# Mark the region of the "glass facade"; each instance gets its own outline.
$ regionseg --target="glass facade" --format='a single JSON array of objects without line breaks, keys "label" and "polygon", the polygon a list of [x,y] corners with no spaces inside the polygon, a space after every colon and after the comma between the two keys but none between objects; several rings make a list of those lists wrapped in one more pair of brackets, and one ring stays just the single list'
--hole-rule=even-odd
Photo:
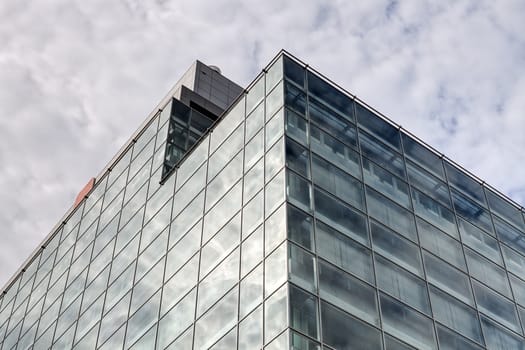
[{"label": "glass facade", "polygon": [[157,113],[105,174],[98,179],[95,187],[13,280],[0,298],[0,349],[308,349],[525,349],[525,224],[523,211],[382,117],[284,52],[271,63],[215,124],[197,111],[171,102]]}]

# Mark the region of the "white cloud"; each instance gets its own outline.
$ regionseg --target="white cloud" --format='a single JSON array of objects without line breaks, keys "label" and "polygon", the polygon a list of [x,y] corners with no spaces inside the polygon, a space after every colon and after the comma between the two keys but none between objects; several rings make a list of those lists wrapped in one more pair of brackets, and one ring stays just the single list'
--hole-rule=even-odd
[{"label": "white cloud", "polygon": [[213,1],[83,1],[59,0],[29,3],[10,0],[0,3],[0,162],[0,239],[0,286],[4,283],[70,206],[76,194],[89,178],[97,174],[195,58],[220,66],[225,74],[242,84],[247,84],[281,48],[286,48],[432,145],[515,199],[525,202],[525,132],[524,97],[525,93],[525,74],[522,68],[525,57],[522,21],[525,9],[521,1],[454,1],[434,3],[417,1],[370,1],[359,3],[343,1],[269,1],[265,2]]}]

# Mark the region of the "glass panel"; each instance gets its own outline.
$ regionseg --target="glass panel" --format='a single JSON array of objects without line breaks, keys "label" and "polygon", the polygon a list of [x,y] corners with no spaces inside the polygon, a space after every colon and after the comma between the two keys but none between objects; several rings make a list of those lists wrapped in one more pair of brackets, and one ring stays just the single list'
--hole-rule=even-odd
[{"label": "glass panel", "polygon": [[287,285],[285,284],[265,301],[264,305],[265,309],[264,318],[264,342],[267,343],[271,340],[287,327],[288,322],[287,309]]},{"label": "glass panel", "polygon": [[308,87],[308,93],[318,97],[329,106],[335,109],[347,118],[353,121],[355,120],[353,111],[354,103],[352,99],[310,71],[307,71]]},{"label": "glass panel", "polygon": [[[283,135],[284,131],[284,112],[281,108],[280,112],[273,116],[271,120],[266,123],[265,130],[265,149],[268,150],[275,142],[279,137]],[[270,117],[269,111],[267,109],[267,116]]]},{"label": "glass panel", "polygon": [[502,258],[501,258],[499,245],[496,239],[493,238],[475,226],[464,220],[460,218],[458,218],[459,227],[463,243],[467,245],[475,250],[485,257],[490,259],[495,262],[501,265],[502,263]]},{"label": "glass panel", "polygon": [[457,213],[471,222],[483,229],[492,234],[494,232],[489,212],[478,205],[467,197],[462,195],[458,192],[452,189],[452,196],[455,208]]},{"label": "glass panel", "polygon": [[324,193],[316,188],[314,197],[315,201],[316,214],[325,221],[329,222],[333,227],[364,244],[368,245],[368,233],[365,216],[347,206],[338,200]]},{"label": "glass panel", "polygon": [[404,179],[406,178],[404,161],[400,155],[389,147],[370,135],[369,135],[364,132],[360,132],[360,144],[363,155],[385,168],[394,174]]},{"label": "glass panel", "polygon": [[469,281],[468,276],[444,262],[427,253],[423,253],[427,276],[429,282],[434,284],[448,293],[468,304],[474,307],[474,303]]},{"label": "glass panel", "polygon": [[421,246],[444,260],[465,271],[466,270],[466,266],[461,244],[425,221],[416,217],[416,221],[419,234],[420,242]]},{"label": "glass panel", "polygon": [[282,81],[279,85],[274,88],[266,98],[266,114],[267,118],[272,116],[283,104],[284,103],[283,92],[283,84]]},{"label": "glass panel", "polygon": [[285,82],[285,105],[290,108],[302,115],[304,115],[306,110],[306,97],[305,93],[294,85],[288,82]]},{"label": "glass panel", "polygon": [[315,184],[336,196],[346,202],[362,210],[364,206],[364,193],[362,183],[346,173],[322,159],[314,155],[312,156],[312,176],[314,184]]},{"label": "glass panel", "polygon": [[329,133],[333,135],[343,142],[355,147],[357,146],[357,139],[355,126],[350,121],[319,101],[312,96],[309,100],[309,114],[310,120]]},{"label": "glass panel", "polygon": [[506,273],[503,269],[475,253],[469,249],[465,249],[467,263],[471,276],[488,285],[492,288],[508,297],[511,296],[509,285]]},{"label": "glass panel", "polygon": [[[208,179],[212,179],[226,164],[241,149],[244,143],[244,124],[241,124],[215,152],[211,155],[209,159],[208,170]],[[228,124],[223,122],[218,125]],[[215,135],[216,128],[212,134]]]},{"label": "glass panel", "polygon": [[374,283],[374,275],[372,265],[371,251],[353,240],[318,221],[316,223],[316,242],[317,252],[319,256],[371,283]]},{"label": "glass panel", "polygon": [[420,276],[423,276],[423,272],[419,249],[416,245],[398,235],[394,232],[372,221],[371,226],[373,246],[375,250],[384,255],[391,260],[412,272]]},{"label": "glass panel", "polygon": [[435,199],[448,208],[452,208],[449,190],[447,184],[432,175],[409,160],[405,163],[407,164],[408,177],[412,186],[416,187],[422,191],[429,196]]},{"label": "glass panel", "polygon": [[197,254],[173,276],[170,280],[166,282],[163,288],[163,292],[161,310],[161,316],[174,305],[188,292],[197,284],[199,261],[199,256]]},{"label": "glass panel", "polygon": [[326,160],[334,164],[358,178],[361,178],[361,168],[358,153],[349,147],[332,137],[328,134],[317,128],[312,125],[311,128],[311,147],[312,151],[323,157]]},{"label": "glass panel", "polygon": [[307,149],[302,147],[298,144],[291,140],[292,139],[286,138],[286,166],[305,177],[310,179],[310,174],[309,153]]},{"label": "glass panel", "polygon": [[[209,210],[237,181],[242,175],[242,152],[239,152],[235,158],[207,185],[206,200],[206,210]],[[179,192],[174,203],[182,201],[186,203],[190,201],[202,188],[204,186],[199,186],[190,194],[184,193],[182,194]],[[185,205],[180,206],[176,204],[175,207],[181,208],[172,215],[176,215]],[[186,196],[190,197],[186,200],[184,200]],[[199,182],[199,184],[204,184],[204,182]]]},{"label": "glass panel", "polygon": [[201,222],[199,222],[194,228],[187,233],[168,253],[167,256],[166,270],[165,273],[166,279],[170,278],[178,269],[198,251],[200,244],[198,237],[200,237],[201,229]]},{"label": "glass panel", "polygon": [[281,57],[276,60],[268,70],[265,77],[266,79],[266,92],[270,91],[283,77],[283,57]]},{"label": "glass panel", "polygon": [[435,288],[431,286],[430,291],[430,296],[435,319],[453,329],[461,334],[481,343],[483,342],[479,321],[475,310],[461,303],[455,299]]},{"label": "glass panel", "polygon": [[241,250],[241,276],[243,276],[247,273],[263,260],[264,249],[263,238],[263,229],[261,225],[257,230],[256,230],[242,243]]},{"label": "glass panel", "polygon": [[301,335],[301,334],[291,331],[290,337],[291,345],[291,349],[313,350],[320,350],[320,345],[306,337]]},{"label": "glass panel", "polygon": [[302,87],[304,86],[305,72],[304,68],[290,58],[283,54],[284,73],[285,77],[290,80]]},{"label": "glass panel", "polygon": [[313,255],[300,248],[293,244],[289,244],[289,280],[301,287],[313,292],[317,290],[316,282],[314,278],[315,276],[315,259]]},{"label": "glass panel", "polygon": [[445,179],[443,167],[441,157],[429,150],[406,134],[401,133],[403,145],[404,150],[407,157],[415,161],[424,167],[438,177],[443,180]]},{"label": "glass panel", "polygon": [[401,152],[401,148],[400,135],[399,129],[390,124],[382,119],[373,112],[367,108],[358,103],[356,105],[356,113],[358,125],[371,133],[375,136],[380,138],[394,148],[400,152]]},{"label": "glass panel", "polygon": [[308,142],[308,128],[307,121],[302,118],[297,114],[285,108],[285,118],[286,122],[285,127],[286,134],[292,138],[296,141],[306,146]]},{"label": "glass panel", "polygon": [[479,310],[490,316],[502,324],[515,331],[521,333],[521,329],[517,314],[516,307],[513,303],[487,288],[477,282],[473,282],[473,287]]},{"label": "glass panel", "polygon": [[287,196],[290,202],[301,208],[306,211],[310,211],[311,205],[311,186],[309,182],[303,178],[290,171],[287,171]]},{"label": "glass panel", "polygon": [[204,312],[239,280],[239,250],[237,249],[211,272],[206,278],[200,282],[199,289],[197,309],[197,317],[201,315]]},{"label": "glass panel", "polygon": [[382,294],[380,296],[381,311],[384,330],[412,345],[419,349],[437,349],[432,322],[431,320],[416,312],[404,305]]},{"label": "glass panel", "polygon": [[379,350],[382,348],[381,343],[381,335],[380,331],[324,302],[321,302],[321,320],[323,332],[322,337],[323,342],[337,349],[375,349]]},{"label": "glass panel", "polygon": [[502,244],[501,246],[505,260],[506,266],[509,271],[517,275],[523,279],[525,279],[525,257],[524,257],[513,250],[509,248]]},{"label": "glass panel", "polygon": [[207,242],[216,232],[224,226],[237,211],[241,209],[242,197],[242,181],[240,181],[208,212],[204,218],[203,242]]},{"label": "glass panel", "polygon": [[285,173],[287,173],[283,170],[278,174],[266,185],[265,192],[265,214],[268,215],[272,213],[276,208],[280,206],[285,199]]},{"label": "glass panel", "polygon": [[504,218],[511,223],[522,230],[525,230],[525,224],[520,210],[492,191],[486,188],[485,187],[485,191],[491,210],[499,215]]},{"label": "glass panel", "polygon": [[[224,122],[219,123],[213,130],[211,138],[210,149],[210,154],[214,152],[218,147],[226,138],[241,122],[245,116],[245,100],[244,97],[238,100],[235,106],[231,107],[223,119]],[[250,112],[253,106],[254,98],[257,99],[256,103],[262,99],[264,94],[264,79],[260,79],[261,84],[256,87],[252,87],[247,99],[247,107],[246,112]],[[250,105],[248,107],[248,100],[250,101]]]},{"label": "glass panel", "polygon": [[369,214],[383,224],[393,229],[404,236],[414,241],[417,241],[417,235],[415,226],[414,215],[410,212],[402,207],[387,199],[375,191],[371,190],[367,185],[366,192],[367,205]]},{"label": "glass panel", "polygon": [[448,182],[465,193],[471,198],[475,199],[476,201],[484,206],[486,206],[485,198],[483,190],[482,185],[452,165],[447,161],[445,161],[445,167],[448,179]]},{"label": "glass panel", "polygon": [[302,211],[288,204],[287,209],[287,231],[289,239],[305,248],[313,251],[313,218]]},{"label": "glass panel", "polygon": [[286,281],[287,277],[287,244],[283,243],[280,247],[275,250],[271,255],[266,258],[265,263],[265,296],[269,295],[277,288]]},{"label": "glass panel", "polygon": [[244,177],[244,195],[243,197],[244,203],[247,203],[259,190],[263,188],[264,182],[264,159],[260,159],[258,163],[249,170]]},{"label": "glass panel", "polygon": [[240,219],[239,214],[224,227],[209,241],[206,244],[201,251],[200,276],[205,276],[210,270],[216,266],[216,264],[229,254],[239,244],[240,236],[240,230],[239,221]]},{"label": "glass panel", "polygon": [[422,217],[444,231],[457,238],[457,228],[455,220],[455,216],[453,212],[419,191],[412,189],[412,196],[416,214]]},{"label": "glass panel", "polygon": [[262,264],[255,269],[251,272],[241,281],[240,286],[240,307],[239,318],[241,319],[249,313],[256,307],[262,303],[263,299],[263,268]]},{"label": "glass panel", "polygon": [[295,329],[313,338],[318,338],[318,299],[314,296],[290,284],[290,326]]},{"label": "glass panel", "polygon": [[195,306],[196,291],[195,289],[188,294],[160,320],[158,327],[158,335],[157,346],[159,349],[163,349],[173,340],[177,338],[179,334],[191,324],[194,318]]},{"label": "glass panel", "polygon": [[385,291],[411,306],[429,315],[430,315],[430,307],[427,292],[426,283],[422,280],[400,268],[378,255],[376,255],[376,265],[377,287]]},{"label": "glass panel", "polygon": [[238,345],[240,350],[245,349],[247,350],[252,349],[260,349],[263,344],[263,337],[261,323],[262,325],[263,319],[262,306],[261,306],[251,314],[242,321],[239,325],[239,338]]},{"label": "glass panel", "polygon": [[268,179],[272,178],[285,164],[284,157],[284,139],[282,138],[274,144],[270,150],[268,150],[265,156],[265,178]]},{"label": "glass panel", "polygon": [[248,169],[252,166],[261,158],[264,153],[264,132],[265,131],[261,130],[249,141],[246,143],[245,150],[245,160],[244,169]]},{"label": "glass panel", "polygon": [[451,331],[444,327],[437,325],[437,333],[440,346],[440,349],[447,350],[455,350],[459,349],[466,350],[482,350],[482,348],[478,346],[457,334]]},{"label": "glass panel", "polygon": [[346,311],[377,326],[379,325],[379,320],[375,289],[362,282],[348,274],[336,268],[329,264],[319,261],[319,291],[320,297],[336,305]]},{"label": "glass panel", "polygon": [[519,349],[521,350],[525,348],[525,342],[524,340],[496,325],[496,324],[485,317],[481,317],[481,321],[486,344],[488,349],[501,350]]},{"label": "glass panel", "polygon": [[246,132],[245,139],[250,140],[255,134],[258,131],[263,127],[265,119],[264,112],[264,104],[259,104],[251,114],[247,116],[246,123]]},{"label": "glass panel", "polygon": [[507,244],[511,247],[519,251],[520,253],[525,255],[525,235],[523,234],[512,226],[506,223],[502,220],[495,216],[493,216],[495,226],[498,238],[502,241]]},{"label": "glass panel", "polygon": [[265,226],[265,251],[266,255],[268,254],[283,241],[286,239],[286,207],[287,206],[283,205],[271,215],[266,221]]},{"label": "glass panel", "polygon": [[262,74],[255,83],[251,86],[247,95],[246,102],[246,113],[250,113],[253,108],[261,101],[262,101],[264,97],[265,87],[265,80]]},{"label": "glass panel", "polygon": [[407,183],[365,158],[363,158],[364,180],[366,184],[371,186],[386,196],[407,208],[411,207]]}]

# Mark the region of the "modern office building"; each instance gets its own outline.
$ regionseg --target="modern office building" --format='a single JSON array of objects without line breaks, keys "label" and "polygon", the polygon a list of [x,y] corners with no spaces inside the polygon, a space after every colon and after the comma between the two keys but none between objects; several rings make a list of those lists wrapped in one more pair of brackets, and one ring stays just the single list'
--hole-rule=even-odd
[{"label": "modern office building", "polygon": [[0,349],[250,349],[391,349],[525,349],[525,222],[523,209],[284,51],[279,54],[245,91],[222,76],[217,69],[197,62],[161,103],[100,176],[90,182],[80,194],[74,206],[10,282],[0,298]]}]

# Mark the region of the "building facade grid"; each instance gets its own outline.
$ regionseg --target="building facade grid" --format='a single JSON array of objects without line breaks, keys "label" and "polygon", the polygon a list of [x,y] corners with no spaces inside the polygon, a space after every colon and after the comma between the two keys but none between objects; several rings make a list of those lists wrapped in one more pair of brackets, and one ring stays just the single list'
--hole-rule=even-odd
[{"label": "building facade grid", "polygon": [[221,349],[415,349],[522,349],[525,320],[525,222],[522,210],[361,103],[288,54],[279,54],[215,125],[176,166],[176,170],[160,184],[168,132],[172,123],[171,102],[162,108],[88,195],[14,280],[0,298],[0,349],[94,348]]}]

